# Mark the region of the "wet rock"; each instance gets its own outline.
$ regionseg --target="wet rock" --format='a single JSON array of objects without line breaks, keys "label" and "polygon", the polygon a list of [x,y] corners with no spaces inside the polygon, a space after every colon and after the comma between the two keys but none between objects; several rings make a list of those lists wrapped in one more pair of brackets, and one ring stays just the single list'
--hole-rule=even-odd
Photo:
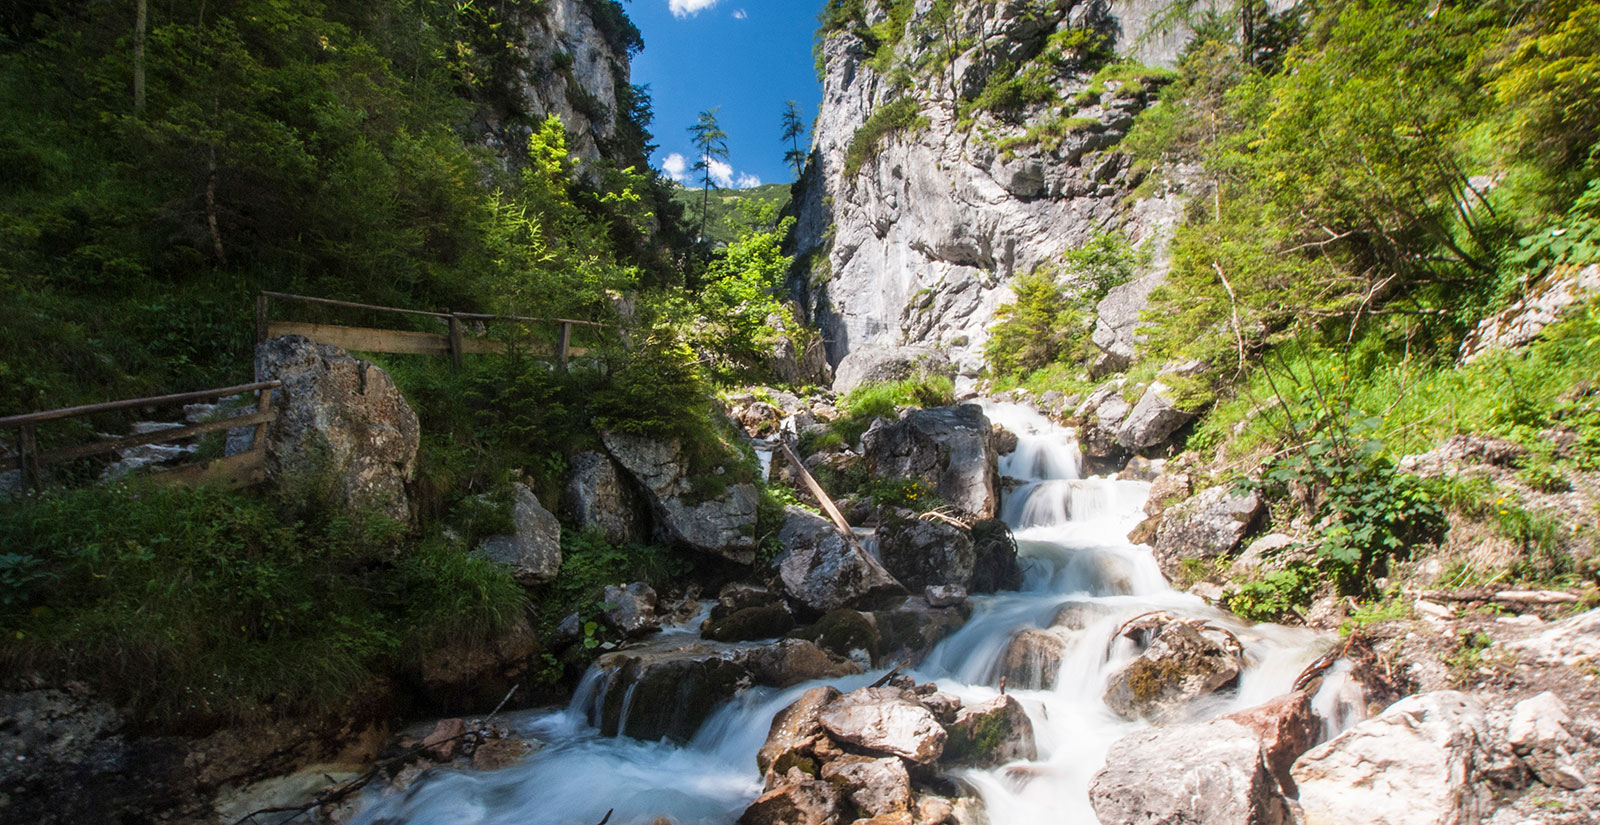
[{"label": "wet rock", "polygon": [[989,593],[1021,589],[1022,573],[1018,558],[1016,541],[1009,527],[1000,519],[984,519],[972,524],[971,535],[975,556],[972,576],[967,588],[974,593]]},{"label": "wet rock", "polygon": [[796,606],[816,614],[848,606],[865,607],[886,596],[905,593],[904,587],[873,558],[848,541],[829,520],[798,507],[790,506],[778,538],[785,550],[776,561],[782,586]]},{"label": "wet rock", "polygon": [[1141,654],[1112,677],[1104,697],[1108,707],[1126,719],[1143,718],[1155,721],[1167,720],[1179,714],[1183,706],[1193,700],[1235,683],[1243,669],[1242,645],[1228,631],[1202,626],[1194,622],[1157,614],[1124,629],[1124,637],[1143,637],[1149,641]]},{"label": "wet rock", "polygon": [[1264,762],[1258,733],[1234,722],[1219,721],[1206,724],[1190,724],[1140,730],[1114,743],[1107,756],[1106,766],[1095,775],[1090,786],[1090,799],[1101,825],[1141,825],[1194,823],[1208,825],[1287,825],[1292,821],[1288,808]]},{"label": "wet rock", "polygon": [[429,752],[434,760],[447,761],[453,758],[461,747],[463,734],[467,731],[465,721],[459,717],[440,720],[432,731],[420,742],[420,747]]},{"label": "wet rock", "polygon": [[739,820],[740,825],[837,825],[841,819],[840,806],[843,795],[835,785],[826,781],[801,778],[762,794],[744,811]]},{"label": "wet rock", "polygon": [[1009,688],[1029,690],[1052,689],[1056,686],[1066,640],[1061,632],[1048,629],[1026,628],[1013,634],[1000,661],[1000,673]]},{"label": "wet rock", "polygon": [[997,456],[991,443],[989,422],[979,406],[968,404],[955,407],[932,408],[914,411],[899,421],[870,429],[862,438],[864,461],[873,477],[919,481],[935,492],[946,504],[959,511],[978,518],[992,518],[996,511]]},{"label": "wet rock", "polygon": [[827,613],[811,626],[800,628],[793,632],[790,636],[814,642],[823,649],[842,656],[865,667],[875,666],[881,657],[882,641],[878,628],[872,617],[855,610],[842,608]]},{"label": "wet rock", "polygon": [[754,485],[746,483],[729,484],[709,496],[690,479],[682,444],[676,440],[661,440],[625,433],[608,432],[600,434],[606,449],[645,491],[658,517],[658,525],[670,539],[698,550],[745,564],[753,563],[755,556],[755,528],[757,493]]},{"label": "wet rock", "polygon": [[931,585],[924,588],[924,598],[930,607],[938,608],[955,606],[965,603],[969,597],[965,588],[958,585]]},{"label": "wet rock", "polygon": [[901,380],[923,373],[946,373],[953,369],[944,353],[932,348],[872,346],[854,349],[842,358],[835,368],[832,390],[842,396],[859,386]]},{"label": "wet rock", "polygon": [[1194,413],[1180,410],[1171,399],[1171,389],[1157,380],[1147,388],[1138,402],[1127,415],[1116,432],[1116,441],[1121,447],[1132,452],[1139,452],[1162,445],[1175,433],[1194,418]]},{"label": "wet rock", "polygon": [[741,661],[750,671],[755,684],[786,688],[802,682],[856,675],[864,671],[861,665],[844,657],[824,650],[813,642],[801,639],[785,639],[775,643],[754,648],[745,653]]},{"label": "wet rock", "polygon": [[873,817],[909,811],[911,803],[911,779],[901,759],[893,757],[878,758],[850,755],[845,755],[826,764],[821,771],[821,778],[838,785],[853,803],[862,817]]},{"label": "wet rock", "polygon": [[734,582],[723,586],[718,595],[717,604],[713,606],[710,618],[717,619],[743,609],[766,606],[782,602],[782,597],[767,587],[738,582]]},{"label": "wet rock", "polygon": [[602,601],[607,607],[602,615],[607,624],[626,636],[635,637],[658,631],[660,627],[656,614],[657,596],[654,590],[643,582],[635,582],[626,586],[608,585],[603,590]]},{"label": "wet rock", "polygon": [[1264,507],[1258,496],[1252,493],[1240,496],[1221,486],[1207,489],[1190,499],[1167,509],[1164,513],[1154,546],[1154,554],[1167,578],[1176,578],[1182,574],[1181,562],[1187,559],[1209,560],[1233,554],[1262,514]]},{"label": "wet rock", "polygon": [[590,709],[591,721],[606,736],[624,735],[648,741],[666,737],[678,742],[686,742],[716,707],[730,697],[751,678],[745,668],[714,653],[708,653],[696,658],[670,654],[658,656],[615,653],[600,657],[594,665],[606,671],[606,681],[600,706]]},{"label": "wet rock", "polygon": [[490,738],[479,744],[472,753],[471,765],[474,769],[487,771],[500,770],[519,762],[534,750],[532,745],[519,739],[503,738]]},{"label": "wet rock", "polygon": [[706,639],[727,642],[749,641],[781,637],[795,627],[794,619],[787,606],[780,603],[743,608],[720,618],[708,618],[700,633]]},{"label": "wet rock", "polygon": [[570,473],[563,491],[562,505],[579,529],[595,529],[601,531],[612,545],[624,545],[645,540],[648,528],[639,514],[643,511],[637,495],[620,474],[614,461],[606,454],[595,451],[582,451],[570,458]]},{"label": "wet rock", "polygon": [[898,756],[919,764],[932,764],[942,755],[948,735],[929,710],[919,703],[905,698],[902,691],[894,688],[863,688],[840,697],[823,709],[819,717],[824,728],[840,741],[874,753]]},{"label": "wet rock", "polygon": [[996,455],[1001,456],[1010,454],[1016,450],[1019,442],[1017,434],[998,423],[992,423],[991,428],[991,445]]},{"label": "wet rock", "polygon": [[1470,695],[1451,691],[1414,695],[1394,704],[1378,716],[1361,723],[1300,757],[1292,768],[1307,825],[1332,825],[1355,822],[1373,825],[1469,825],[1480,821],[1489,803],[1488,789],[1478,781],[1485,759],[1485,715],[1481,703]]},{"label": "wet rock", "polygon": [[1564,702],[1553,693],[1547,691],[1521,702],[1514,707],[1507,733],[1509,745],[1540,781],[1548,786],[1575,790],[1586,786],[1587,780],[1571,754],[1583,745],[1572,733],[1573,722]]},{"label": "wet rock", "polygon": [[274,392],[275,419],[267,429],[267,469],[269,477],[292,483],[326,485],[326,492],[341,506],[353,509],[371,508],[399,520],[410,519],[406,485],[414,476],[420,431],[416,415],[386,372],[335,347],[317,344],[302,336],[292,335],[266,340],[256,347],[256,373],[260,380],[281,380],[282,386]]},{"label": "wet rock", "polygon": [[1124,462],[1126,451],[1117,441],[1116,436],[1132,407],[1122,398],[1122,380],[1106,382],[1095,389],[1075,410],[1071,419],[1079,428],[1079,444],[1088,470],[1095,472],[1115,472]]},{"label": "wet rock", "polygon": [[963,600],[953,606],[935,607],[922,598],[911,598],[890,610],[879,610],[871,615],[880,640],[881,661],[893,661],[905,667],[913,667],[922,662],[937,644],[964,625],[972,610],[971,604]]},{"label": "wet rock", "polygon": [[1291,774],[1291,769],[1296,759],[1316,744],[1321,732],[1321,721],[1313,711],[1310,694],[1304,691],[1297,691],[1276,698],[1256,707],[1226,715],[1219,719],[1237,723],[1254,731],[1260,736],[1262,753],[1268,767],[1284,792],[1292,796],[1298,791]]},{"label": "wet rock", "polygon": [[958,712],[953,723],[947,727],[948,738],[942,760],[954,764],[990,767],[1020,760],[1034,760],[1037,756],[1032,724],[1020,703],[1012,696],[1002,695],[981,704],[966,706]]},{"label": "wet rock", "polygon": [[793,768],[800,768],[803,772],[814,776],[820,768],[810,748],[826,733],[819,718],[822,710],[842,695],[838,690],[829,686],[821,686],[807,691],[796,701],[775,715],[765,742],[757,754],[757,764],[766,779],[768,791]]},{"label": "wet rock", "polygon": [[953,586],[965,588],[972,582],[976,558],[976,553],[968,530],[941,520],[910,518],[886,518],[877,531],[878,554],[885,568],[908,588],[919,589],[932,586]]},{"label": "wet rock", "polygon": [[551,581],[556,577],[562,562],[560,543],[561,529],[557,518],[541,506],[531,489],[520,483],[513,483],[513,522],[515,531],[513,535],[488,537],[482,541],[476,551],[477,555],[490,561],[507,567],[518,582],[529,586]]}]

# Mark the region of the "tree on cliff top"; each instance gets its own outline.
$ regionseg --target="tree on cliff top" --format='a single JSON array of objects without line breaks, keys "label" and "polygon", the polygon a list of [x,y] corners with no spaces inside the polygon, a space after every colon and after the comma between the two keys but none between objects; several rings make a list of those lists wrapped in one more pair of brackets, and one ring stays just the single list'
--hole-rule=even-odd
[{"label": "tree on cliff top", "polygon": [[714,186],[713,163],[720,162],[726,164],[729,156],[726,133],[721,129],[716,116],[719,106],[700,113],[696,124],[688,128],[699,157],[693,167],[699,173],[703,191],[701,217],[697,238],[703,241],[709,206],[709,191]]}]

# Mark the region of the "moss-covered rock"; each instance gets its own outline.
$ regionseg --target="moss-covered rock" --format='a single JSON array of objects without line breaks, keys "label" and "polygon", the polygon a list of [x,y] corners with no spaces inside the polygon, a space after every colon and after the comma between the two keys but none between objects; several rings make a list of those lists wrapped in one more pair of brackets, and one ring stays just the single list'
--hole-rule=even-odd
[{"label": "moss-covered rock", "polygon": [[851,609],[843,608],[828,612],[814,624],[794,630],[789,636],[815,642],[824,649],[853,660],[866,659],[866,667],[876,667],[881,658],[882,642],[880,633],[872,618],[868,615]]},{"label": "moss-covered rock", "polygon": [[793,617],[785,605],[779,603],[740,609],[720,618],[708,619],[700,634],[707,639],[725,642],[747,641],[780,637],[794,628],[795,624]]}]

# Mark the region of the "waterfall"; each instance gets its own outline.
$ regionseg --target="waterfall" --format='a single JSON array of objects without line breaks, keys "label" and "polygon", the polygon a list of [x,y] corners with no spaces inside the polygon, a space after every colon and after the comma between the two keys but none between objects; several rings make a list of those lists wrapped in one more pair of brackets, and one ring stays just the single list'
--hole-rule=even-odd
[{"label": "waterfall", "polygon": [[[991,823],[1095,822],[1087,787],[1113,742],[1141,726],[1113,715],[1101,699],[1109,678],[1135,654],[1130,643],[1113,637],[1127,619],[1155,609],[1203,619],[1233,632],[1245,647],[1246,668],[1235,691],[1210,697],[1196,708],[1202,717],[1250,707],[1290,690],[1296,677],[1327,644],[1310,630],[1244,623],[1168,586],[1147,547],[1130,545],[1125,536],[1141,519],[1149,483],[1084,475],[1074,435],[1026,407],[993,403],[985,405],[988,417],[1018,435],[1018,448],[1000,461],[1000,473],[1017,481],[1003,501],[1002,516],[1015,531],[1024,568],[1023,590],[975,598],[972,620],[941,643],[911,675],[971,702],[996,696],[1006,650],[1019,630],[1037,629],[1060,641],[1059,655],[1024,659],[1036,670],[1060,660],[1045,689],[1009,688],[1026,709],[1034,726],[1038,759],[990,770],[963,770],[955,777],[981,797]],[[566,710],[521,713],[505,717],[515,732],[542,743],[544,747],[516,766],[493,772],[434,771],[405,793],[371,793],[354,822],[361,825],[401,821],[413,825],[574,825],[598,822],[612,808],[612,825],[648,825],[663,816],[680,825],[731,825],[762,789],[755,761],[774,715],[815,684],[746,690],[717,710],[686,745],[599,736],[590,711],[603,703],[608,681],[602,671],[591,669]],[[1343,664],[1330,670],[1314,703],[1331,734],[1359,720],[1364,702]],[[879,673],[832,681],[843,692],[870,683]]]}]

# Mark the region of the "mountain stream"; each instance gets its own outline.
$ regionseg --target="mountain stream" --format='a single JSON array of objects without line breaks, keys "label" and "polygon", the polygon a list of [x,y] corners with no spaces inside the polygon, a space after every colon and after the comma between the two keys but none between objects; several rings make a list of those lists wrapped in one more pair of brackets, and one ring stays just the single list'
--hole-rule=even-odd
[{"label": "mountain stream", "polygon": [[[998,694],[1001,660],[1014,632],[1047,626],[1064,605],[1077,602],[1091,619],[1081,630],[1063,631],[1067,640],[1053,689],[1007,691],[1023,703],[1033,724],[1039,759],[990,770],[961,770],[953,777],[977,793],[991,823],[1096,823],[1087,788],[1113,742],[1144,724],[1124,721],[1101,701],[1108,678],[1135,654],[1126,642],[1110,643],[1124,621],[1153,609],[1204,620],[1234,632],[1244,645],[1247,665],[1236,690],[1215,694],[1195,711],[1200,719],[1250,707],[1289,691],[1295,679],[1332,641],[1309,630],[1245,623],[1167,585],[1148,548],[1129,544],[1125,536],[1142,518],[1149,482],[1084,476],[1074,436],[1026,407],[988,402],[986,414],[1019,436],[1018,448],[1000,461],[1000,473],[1021,482],[1004,496],[1002,517],[1014,530],[1026,579],[1020,592],[973,597],[974,616],[908,675],[973,703]],[[434,770],[403,791],[371,791],[354,823],[364,825],[595,825],[611,810],[610,825],[651,825],[661,816],[678,825],[731,825],[763,789],[755,758],[774,715],[818,682],[783,689],[751,688],[715,711],[686,745],[603,736],[587,722],[596,674],[592,671],[568,708],[514,713],[497,720],[542,747],[517,765],[496,771]],[[1331,734],[1359,720],[1360,697],[1335,666],[1314,701]],[[843,692],[868,685],[884,670],[831,682]]]}]

